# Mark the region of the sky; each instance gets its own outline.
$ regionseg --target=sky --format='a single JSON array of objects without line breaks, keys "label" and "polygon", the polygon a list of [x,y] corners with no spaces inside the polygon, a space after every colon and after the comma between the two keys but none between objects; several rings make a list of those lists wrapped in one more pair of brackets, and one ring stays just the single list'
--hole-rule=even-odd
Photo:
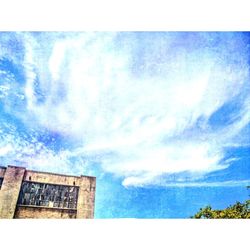
[{"label": "sky", "polygon": [[250,74],[249,68],[250,34],[238,32],[0,32],[0,166],[12,165],[23,166],[29,169],[67,174],[96,176],[97,180],[95,218],[189,218],[203,206],[210,205],[214,208],[221,209],[238,201],[243,201],[249,197],[249,192],[245,187],[250,184]]}]

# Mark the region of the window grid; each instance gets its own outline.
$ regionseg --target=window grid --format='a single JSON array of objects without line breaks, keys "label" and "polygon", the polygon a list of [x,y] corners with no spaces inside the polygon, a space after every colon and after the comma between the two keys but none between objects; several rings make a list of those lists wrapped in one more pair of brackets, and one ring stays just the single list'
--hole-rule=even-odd
[{"label": "window grid", "polygon": [[54,184],[39,183],[24,181],[22,184],[18,202],[19,205],[26,205],[41,206],[57,208],[62,208],[77,209],[77,203],[79,187],[75,186],[54,185]]}]

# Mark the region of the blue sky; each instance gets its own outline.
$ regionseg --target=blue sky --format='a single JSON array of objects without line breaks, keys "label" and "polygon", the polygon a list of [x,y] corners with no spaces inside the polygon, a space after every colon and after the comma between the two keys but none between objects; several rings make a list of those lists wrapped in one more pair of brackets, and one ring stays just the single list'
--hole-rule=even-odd
[{"label": "blue sky", "polygon": [[117,32],[69,32],[1,32],[0,40],[0,165],[18,165],[37,170],[79,175],[82,174],[97,176],[96,211],[96,218],[186,218],[192,215],[201,207],[209,204],[216,208],[222,208],[235,202],[246,200],[250,192],[245,189],[250,183],[249,157],[250,153],[250,81],[249,63],[250,37],[249,33],[215,32]]}]

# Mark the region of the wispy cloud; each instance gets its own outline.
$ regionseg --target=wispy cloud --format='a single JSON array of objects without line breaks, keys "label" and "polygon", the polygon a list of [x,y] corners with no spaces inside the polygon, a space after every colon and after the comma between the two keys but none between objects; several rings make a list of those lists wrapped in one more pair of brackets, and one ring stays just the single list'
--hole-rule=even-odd
[{"label": "wispy cloud", "polygon": [[31,167],[43,171],[47,171],[65,173],[72,173],[76,172],[79,173],[87,167],[82,157],[75,158],[67,149],[56,152],[48,147],[43,143],[38,140],[36,135],[19,134],[17,131],[13,131],[10,129],[4,130],[0,129],[0,157],[1,165],[20,165],[26,167]]},{"label": "wispy cloud", "polygon": [[[124,178],[123,184],[129,186],[158,184],[156,180],[167,174],[189,171],[195,176],[228,167],[231,163],[223,161],[225,156],[225,147],[230,144],[239,145],[243,143],[239,136],[242,130],[250,121],[249,110],[250,104],[249,77],[246,42],[243,35],[239,33],[88,33],[73,33],[63,34],[51,33],[37,34],[21,33],[16,36],[21,40],[24,48],[24,59],[23,64],[26,80],[23,92],[25,99],[25,109],[17,114],[27,126],[34,128],[38,126],[70,138],[71,145],[67,152],[63,150],[56,152],[46,149],[46,144],[40,153],[34,152],[26,159],[30,165],[50,165],[55,168],[54,162],[58,161],[60,166],[68,166],[75,168],[84,157],[85,164],[90,165],[93,160],[99,162],[103,171],[112,173]],[[236,100],[237,110],[228,112],[228,121],[220,122],[225,113],[219,112],[220,108]],[[22,146],[20,160],[25,154],[26,148]],[[215,116],[215,122],[211,122],[211,116]],[[80,160],[73,162],[70,157]],[[5,143],[3,150],[11,140]],[[7,91],[5,86],[2,92]]]},{"label": "wispy cloud", "polygon": [[[200,181],[194,182],[173,182],[165,183],[167,182],[157,184],[158,186],[167,187],[208,187],[233,187],[242,186],[244,187],[250,184],[250,180],[232,180],[234,181],[229,181],[211,182],[198,182]],[[132,185],[127,185],[130,186],[145,186],[145,183],[143,182],[136,182],[136,180],[132,182]],[[139,181],[138,179],[137,181]]]}]

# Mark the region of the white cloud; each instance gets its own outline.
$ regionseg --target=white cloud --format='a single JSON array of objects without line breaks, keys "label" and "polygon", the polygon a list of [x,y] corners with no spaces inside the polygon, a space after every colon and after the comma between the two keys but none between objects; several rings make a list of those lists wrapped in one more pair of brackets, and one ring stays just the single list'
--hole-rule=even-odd
[{"label": "white cloud", "polygon": [[[228,181],[212,182],[172,182],[168,183],[164,182],[165,183],[160,183],[158,180],[157,184],[160,186],[167,187],[229,187],[246,186],[250,184],[250,180],[236,180],[232,181]],[[123,182],[124,186],[145,186],[146,179],[135,179],[131,178],[131,184],[129,179],[126,183],[126,181]],[[148,183],[151,184],[151,182]]]},{"label": "white cloud", "polygon": [[0,156],[3,156],[9,153],[12,149],[11,145],[9,144],[5,145],[4,146],[0,148]]},{"label": "white cloud", "polygon": [[[223,163],[225,145],[235,144],[234,138],[249,122],[249,94],[245,95],[237,115],[233,113],[236,119],[229,125],[214,130],[208,120],[219,108],[245,93],[249,79],[247,61],[243,46],[239,47],[240,33],[229,39],[225,33],[219,38],[212,34],[201,34],[187,35],[186,39],[177,34],[149,35],[145,38],[141,35],[121,33],[84,33],[72,34],[62,37],[52,33],[36,38],[26,33],[23,37],[26,50],[25,57],[25,65],[26,79],[25,95],[27,102],[27,109],[22,116],[30,126],[38,125],[50,130],[69,136],[77,146],[72,145],[70,152],[55,153],[46,150],[29,158],[31,164],[42,166],[53,165],[55,161],[64,166],[68,165],[73,167],[69,157],[89,157],[89,163],[93,159],[98,159],[104,171],[124,177],[124,185],[144,185],[157,183],[155,179],[167,174],[189,171],[196,173],[204,173],[228,167],[228,163]],[[36,90],[37,78],[40,82],[40,89],[43,94],[43,101],[39,102]],[[51,49],[44,49],[49,42]],[[216,46],[212,39],[218,39]]]},{"label": "white cloud", "polygon": [[[74,157],[68,150],[61,150],[56,152],[49,148],[43,143],[38,141],[35,135],[29,135],[28,138],[23,135],[20,135],[17,131],[13,132],[9,126],[7,131],[0,130],[0,155],[1,165],[17,165],[42,171],[47,171],[59,173],[75,174],[79,174],[83,171],[86,171],[86,165],[82,158],[80,157],[76,159]],[[74,158],[74,163],[70,161]]]}]

